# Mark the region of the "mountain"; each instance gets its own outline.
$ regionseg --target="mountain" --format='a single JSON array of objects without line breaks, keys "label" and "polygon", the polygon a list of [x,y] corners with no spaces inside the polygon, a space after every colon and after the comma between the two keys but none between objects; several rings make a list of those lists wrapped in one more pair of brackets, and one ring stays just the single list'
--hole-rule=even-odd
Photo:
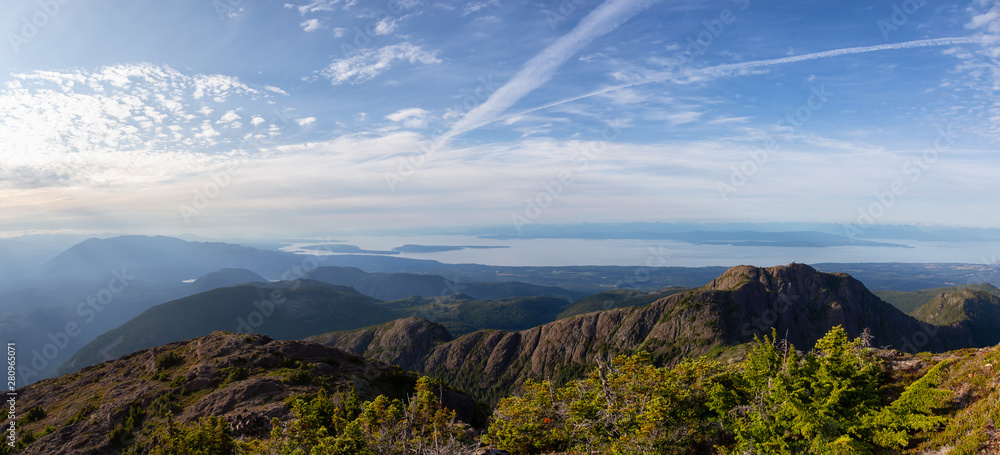
[{"label": "mountain", "polygon": [[682,287],[672,286],[662,290],[647,292],[623,289],[604,292],[593,295],[576,301],[570,306],[565,309],[556,317],[560,319],[591,312],[627,307],[644,306],[652,303],[664,297],[691,289]]},{"label": "mountain", "polygon": [[[891,345],[906,351],[938,351],[954,347],[968,347],[965,340],[926,336],[936,329],[906,315],[868,291],[862,283],[845,274],[820,273],[808,265],[794,264],[765,268],[742,266],[731,268],[702,288],[670,295],[643,307],[629,307],[583,314],[522,331],[482,330],[447,341],[437,339],[385,347],[348,341],[354,339],[378,340],[375,327],[350,335],[329,336],[324,343],[359,354],[376,353],[376,358],[391,362],[393,358],[422,359],[408,365],[418,372],[436,377],[472,393],[477,398],[492,403],[528,378],[546,377],[561,381],[576,377],[590,365],[611,355],[646,349],[658,363],[670,364],[683,356],[716,355],[733,347],[753,340],[755,335],[768,334],[773,330],[796,346],[809,347],[835,325],[841,325],[854,338],[867,329],[875,346]],[[411,352],[394,352],[414,345]],[[411,321],[407,323],[421,325],[427,322]]]},{"label": "mountain", "polygon": [[968,345],[978,347],[1000,343],[1000,297],[990,292],[969,289],[965,289],[957,292],[942,293],[912,312],[912,316],[927,323],[942,327],[942,336],[953,338],[964,339]]},{"label": "mountain", "polygon": [[69,372],[143,349],[163,344],[205,335],[217,330],[262,333],[278,339],[298,339],[328,331],[333,327],[337,330],[345,330],[395,319],[395,315],[377,304],[377,300],[359,293],[350,288],[308,280],[294,282],[254,283],[212,290],[155,306],[117,328],[104,333],[78,351],[59,370]]},{"label": "mountain", "polygon": [[564,299],[572,301],[584,297],[588,294],[552,286],[546,286],[517,282],[476,282],[466,283],[448,279],[439,275],[430,274],[367,272],[355,267],[323,266],[309,273],[308,278],[338,285],[350,286],[362,293],[381,300],[397,300],[413,296],[430,297],[446,296],[463,293],[477,299],[496,299],[512,297],[547,296]]},{"label": "mountain", "polygon": [[165,236],[121,236],[107,239],[88,239],[66,250],[42,266],[40,280],[62,286],[70,285],[89,286],[98,289],[104,288],[114,272],[133,276],[134,282],[151,283],[177,283],[226,268],[245,268],[268,277],[278,278],[294,266],[302,264],[304,258],[290,253],[264,250],[219,242],[190,242]]},{"label": "mountain", "polygon": [[916,309],[942,294],[949,294],[956,293],[966,290],[984,291],[996,296],[1000,296],[1000,290],[992,285],[987,283],[971,284],[958,286],[942,287],[909,292],[886,290],[874,290],[873,292],[888,303],[892,304],[907,314],[911,314]]},{"label": "mountain", "polygon": [[215,289],[233,286],[246,283],[252,283],[256,282],[265,283],[269,281],[250,270],[244,269],[226,268],[221,270],[207,274],[197,279],[188,286],[186,290],[191,295]]},{"label": "mountain", "polygon": [[408,370],[420,369],[421,354],[430,350],[439,344],[450,341],[454,338],[443,326],[419,317],[399,319],[371,327],[347,331],[333,332],[306,338],[305,341],[328,346],[343,346],[345,351],[359,354],[366,358],[373,359],[401,367]]},{"label": "mountain", "polygon": [[[467,295],[425,298],[417,296],[386,302],[364,295],[349,287],[311,280],[297,280],[271,283],[256,282],[215,289],[157,305],[101,335],[81,348],[58,370],[62,373],[73,372],[82,367],[161,344],[204,335],[216,330],[262,333],[280,339],[298,339],[335,330],[351,330],[400,318],[422,316],[439,322],[452,334],[462,334],[485,328],[521,330],[553,321],[559,312],[570,303],[565,300],[542,296],[484,300],[476,300]],[[239,282],[251,276],[244,272],[227,271],[202,278],[220,284],[225,276]]]},{"label": "mountain", "polygon": [[[165,425],[169,412],[178,423],[194,422],[201,416],[222,416],[237,437],[267,438],[272,417],[286,422],[291,416],[285,398],[314,395],[321,389],[331,392],[354,388],[362,400],[369,400],[380,394],[405,400],[418,378],[395,367],[366,360],[339,350],[299,341],[277,341],[266,336],[216,332],[195,339],[167,344],[94,366],[68,376],[45,380],[19,389],[17,404],[25,413],[18,423],[21,440],[29,433],[35,439],[20,453],[45,455],[71,453],[116,454],[129,444],[134,453],[148,453],[151,432]],[[440,387],[439,397],[445,406],[455,410],[462,421],[474,422],[475,403],[466,396]]]},{"label": "mountain", "polygon": [[488,300],[476,300],[464,293],[453,296],[429,298],[415,297],[382,303],[383,307],[393,310],[400,317],[420,316],[441,324],[453,335],[457,336],[481,329],[523,330],[556,320],[559,313],[570,304],[566,300],[544,296],[522,297]]}]

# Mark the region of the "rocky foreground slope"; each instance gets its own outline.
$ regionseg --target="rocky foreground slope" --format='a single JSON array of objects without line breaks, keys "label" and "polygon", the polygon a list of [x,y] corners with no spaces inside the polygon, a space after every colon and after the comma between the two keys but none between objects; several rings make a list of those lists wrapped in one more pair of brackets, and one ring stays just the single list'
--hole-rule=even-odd
[{"label": "rocky foreground slope", "polygon": [[[163,425],[169,412],[177,422],[193,422],[199,417],[222,416],[229,422],[235,437],[266,437],[271,428],[270,418],[288,419],[290,411],[283,401],[289,396],[315,394],[318,390],[345,391],[352,386],[363,400],[380,395],[403,398],[413,390],[417,377],[398,368],[366,360],[339,350],[299,341],[277,341],[265,336],[215,332],[207,336],[148,349],[59,378],[41,381],[19,390],[20,437],[32,442],[21,453],[42,455],[65,454],[116,454],[132,444],[142,445],[157,427]],[[459,418],[471,423],[475,404],[464,395],[442,389],[444,405],[457,411]]]},{"label": "rocky foreground slope", "polygon": [[590,365],[610,355],[645,350],[659,363],[670,363],[684,356],[716,355],[774,330],[793,345],[808,348],[834,326],[841,324],[852,338],[861,335],[867,328],[872,346],[884,346],[910,352],[933,351],[973,347],[966,338],[952,336],[905,314],[872,294],[861,282],[845,274],[822,273],[805,264],[794,264],[768,268],[736,266],[701,288],[664,297],[647,306],[588,313],[517,332],[481,330],[450,341],[426,321],[409,319],[343,334],[324,334],[311,340],[427,374],[464,389],[477,398],[491,403],[513,390],[527,378],[548,378],[562,380],[577,377]]}]

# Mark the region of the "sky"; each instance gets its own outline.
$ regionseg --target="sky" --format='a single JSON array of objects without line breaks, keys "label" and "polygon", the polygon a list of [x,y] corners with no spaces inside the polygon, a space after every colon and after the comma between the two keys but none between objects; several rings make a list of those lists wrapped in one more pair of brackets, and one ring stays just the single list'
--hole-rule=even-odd
[{"label": "sky", "polygon": [[995,211],[996,174],[1000,171],[1000,5],[993,1],[933,2],[923,0],[860,2],[581,0],[542,1],[330,0],[275,2],[240,0],[172,0],[168,2],[0,1],[0,190],[0,237],[29,232],[103,232],[230,237],[315,235],[329,232],[465,226],[509,226],[513,234],[530,225],[589,222],[820,222],[852,225],[899,224],[1000,227]]}]

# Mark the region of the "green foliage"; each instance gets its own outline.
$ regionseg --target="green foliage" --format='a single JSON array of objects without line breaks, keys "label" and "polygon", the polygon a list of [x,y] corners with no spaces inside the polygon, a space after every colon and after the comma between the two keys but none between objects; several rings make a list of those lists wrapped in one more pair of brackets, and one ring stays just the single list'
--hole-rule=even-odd
[{"label": "green foliage", "polygon": [[277,453],[298,455],[427,453],[432,448],[458,447],[467,439],[466,426],[455,420],[455,413],[442,407],[434,391],[435,386],[429,378],[423,377],[417,381],[415,393],[407,403],[397,399],[393,400],[381,395],[372,401],[361,403],[353,389],[330,398],[322,389],[316,397],[293,397],[286,400],[286,404],[292,411],[293,418],[284,425],[274,420],[270,439],[265,441],[249,441],[240,443],[241,450],[246,453],[257,454]]},{"label": "green foliage", "polygon": [[77,422],[79,422],[87,418],[92,413],[98,408],[91,403],[89,403],[79,410],[67,421],[66,426],[71,425]]},{"label": "green foliage", "polygon": [[706,358],[685,360],[673,367],[654,368],[645,353],[618,357],[609,365],[600,365],[588,377],[557,389],[551,382],[527,382],[521,395],[501,399],[483,441],[509,452],[531,454],[561,451],[592,453],[629,454],[753,453],[758,454],[869,454],[907,447],[916,432],[932,430],[948,421],[934,412],[948,401],[952,392],[935,388],[945,364],[941,364],[904,389],[897,399],[889,401],[886,391],[891,379],[882,371],[881,362],[859,339],[851,340],[840,326],[834,328],[815,344],[813,351],[800,355],[792,346],[778,342],[773,334],[750,345],[746,358],[729,368]]},{"label": "green foliage", "polygon": [[168,418],[166,427],[154,436],[154,446],[150,454],[155,455],[231,455],[235,453],[237,445],[231,434],[229,423],[226,419],[216,416],[201,419],[188,425],[177,426],[172,418]]},{"label": "green foliage", "polygon": [[27,424],[35,422],[40,420],[46,416],[45,411],[39,406],[34,406],[26,411],[20,419],[20,424]]},{"label": "green foliage", "polygon": [[183,385],[186,379],[186,376],[182,374],[178,374],[170,381],[168,385],[171,387],[178,387]]},{"label": "green foliage", "polygon": [[167,393],[160,396],[153,401],[150,406],[150,411],[155,415],[161,417],[167,417],[172,415],[181,411],[182,409],[176,402],[176,396],[172,393]]},{"label": "green foliage", "polygon": [[114,444],[123,445],[128,445],[134,439],[134,435],[140,428],[145,417],[145,411],[139,402],[135,402],[129,405],[125,413],[124,420],[117,425],[111,432],[108,439]]},{"label": "green foliage", "polygon": [[712,380],[722,373],[722,365],[706,359],[687,360],[673,368],[656,368],[650,365],[646,352],[630,356],[619,356],[608,366],[600,366],[586,379],[572,382],[557,390],[550,382],[527,382],[522,395],[503,399],[498,406],[484,441],[515,453],[540,453],[569,450],[619,454],[630,453],[688,453],[707,450],[724,438],[715,423],[718,419],[707,406]]},{"label": "green foliage", "polygon": [[938,364],[919,379],[906,388],[897,400],[879,411],[865,416],[865,424],[873,430],[874,443],[884,447],[898,446],[903,447],[908,446],[910,430],[930,430],[949,421],[946,417],[933,415],[933,410],[939,407],[951,397],[952,391],[934,388],[940,381],[941,370],[953,362],[945,361]]},{"label": "green foliage", "polygon": [[312,383],[313,378],[312,374],[308,370],[302,369],[296,369],[287,375],[283,380],[284,384],[295,385],[304,385]]},{"label": "green foliage", "polygon": [[223,384],[227,384],[233,382],[245,379],[249,376],[249,371],[247,368],[239,367],[231,367],[226,374],[226,377]]},{"label": "green foliage", "polygon": [[800,357],[791,346],[778,346],[774,336],[758,339],[737,371],[731,375],[732,387],[717,385],[713,388],[711,406],[724,420],[724,424],[735,436],[736,444],[732,453],[752,452],[766,454],[808,453],[817,454],[871,454],[880,447],[907,446],[912,430],[927,429],[943,421],[930,414],[950,392],[930,388],[936,375],[929,375],[907,388],[899,399],[886,405],[879,393],[889,380],[881,373],[880,363],[862,344],[861,339],[850,340],[839,325],[817,342],[813,351]]},{"label": "green foliage", "polygon": [[184,358],[178,354],[172,351],[168,351],[157,355],[155,361],[156,370],[160,372],[167,370],[184,362]]}]

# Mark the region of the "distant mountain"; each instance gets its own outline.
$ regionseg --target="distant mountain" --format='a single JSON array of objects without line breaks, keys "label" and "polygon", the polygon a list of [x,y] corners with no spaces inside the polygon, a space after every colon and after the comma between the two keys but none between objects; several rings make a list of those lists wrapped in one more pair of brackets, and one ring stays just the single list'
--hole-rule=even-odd
[{"label": "distant mountain", "polygon": [[948,294],[957,293],[966,290],[973,290],[986,292],[996,296],[1000,296],[1000,290],[992,285],[987,283],[980,284],[972,284],[957,286],[943,287],[910,292],[886,290],[874,290],[873,292],[888,303],[892,304],[904,312],[912,315],[913,311],[929,302],[942,294]]},{"label": "distant mountain", "polygon": [[[392,344],[384,349],[371,343],[381,339],[374,334],[379,328],[356,331],[351,335],[325,335],[326,344],[388,361],[394,358],[423,359],[408,365],[417,371],[437,377],[470,392],[480,399],[492,402],[530,377],[546,377],[561,381],[576,377],[599,358],[642,349],[648,351],[659,363],[672,363],[683,356],[714,355],[753,340],[754,335],[770,334],[772,330],[796,346],[809,347],[835,325],[841,325],[854,338],[867,329],[875,346],[889,345],[906,351],[937,351],[958,347],[969,347],[968,340],[927,335],[938,330],[908,316],[868,291],[862,283],[845,274],[822,273],[803,263],[764,268],[741,266],[732,268],[702,288],[670,295],[646,306],[614,309],[583,314],[522,331],[481,330],[446,342],[438,338],[404,344]],[[352,341],[358,339],[373,340],[366,345]],[[398,352],[407,346],[415,346],[411,352]],[[423,325],[427,322],[410,320],[409,324]],[[402,333],[417,329],[395,328]],[[423,327],[419,333],[434,333]]]},{"label": "distant mountain", "polygon": [[518,282],[473,282],[467,283],[450,280],[440,275],[430,274],[366,272],[356,267],[323,266],[313,271],[307,276],[311,279],[339,285],[350,286],[362,293],[383,300],[396,300],[413,296],[430,297],[446,296],[461,293],[469,295],[476,299],[498,299],[512,297],[545,296],[565,299],[570,301],[585,297],[587,293],[569,290],[553,286],[544,286]]},{"label": "distant mountain", "polygon": [[308,280],[296,282],[254,283],[217,289],[154,306],[120,326],[101,335],[78,351],[59,370],[64,373],[154,346],[205,335],[217,330],[260,333],[279,339],[297,339],[329,331],[332,326],[339,330],[347,330],[395,319],[396,315],[377,304],[377,300],[361,294],[350,288]]},{"label": "distant mountain", "polygon": [[941,293],[927,303],[913,311],[911,315],[927,323],[942,327],[941,335],[950,338],[964,339],[969,346],[979,347],[1000,343],[1000,297],[990,292],[970,289],[964,289],[957,292]]},{"label": "distant mountain", "polygon": [[[249,283],[215,289],[157,305],[117,327],[101,335],[81,348],[60,368],[59,373],[68,373],[93,364],[161,344],[200,336],[219,330],[261,333],[279,339],[298,339],[335,330],[351,330],[401,318],[421,316],[439,321],[451,334],[462,334],[485,328],[513,330],[525,329],[553,321],[559,312],[569,304],[567,300],[542,296],[478,300],[464,294],[446,297],[412,297],[385,302],[362,294],[350,287],[311,280],[299,280],[295,282]],[[236,280],[249,277],[245,272],[228,271],[209,278],[228,277]]]},{"label": "distant mountain", "polygon": [[233,286],[246,283],[252,283],[256,282],[265,283],[269,281],[250,270],[243,269],[226,268],[203,276],[191,283],[186,290],[191,295],[219,288]]},{"label": "distant mountain", "polygon": [[245,268],[267,277],[278,278],[294,266],[302,264],[304,258],[290,253],[262,250],[231,244],[215,242],[189,242],[171,237],[122,236],[106,239],[90,239],[71,247],[42,266],[40,280],[51,284],[88,286],[98,289],[105,287],[114,272],[131,276],[135,282],[148,283],[175,283],[200,276],[226,268]]},{"label": "distant mountain", "polygon": [[[204,416],[222,416],[237,438],[268,438],[272,417],[286,422],[292,415],[284,399],[294,396],[315,396],[320,390],[343,391],[353,386],[362,400],[370,400],[379,395],[406,400],[416,382],[416,376],[385,364],[371,362],[339,350],[299,341],[276,341],[266,336],[215,332],[202,337],[151,348],[56,379],[48,379],[20,389],[17,403],[22,413],[34,409],[34,418],[18,420],[18,437],[24,442],[28,433],[35,438],[20,454],[43,455],[74,453],[115,454],[130,446],[127,453],[150,453],[152,432],[166,425],[169,413],[175,423],[190,423]],[[435,390],[445,406],[456,411],[460,419],[473,423],[476,404],[467,397],[445,388]]]},{"label": "distant mountain", "polygon": [[445,327],[451,335],[458,336],[481,329],[522,330],[554,321],[560,312],[570,304],[565,300],[551,297],[539,296],[484,300],[477,300],[465,294],[446,297],[425,298],[417,296],[383,303],[382,306],[391,310],[401,317],[419,316],[429,319]]}]

